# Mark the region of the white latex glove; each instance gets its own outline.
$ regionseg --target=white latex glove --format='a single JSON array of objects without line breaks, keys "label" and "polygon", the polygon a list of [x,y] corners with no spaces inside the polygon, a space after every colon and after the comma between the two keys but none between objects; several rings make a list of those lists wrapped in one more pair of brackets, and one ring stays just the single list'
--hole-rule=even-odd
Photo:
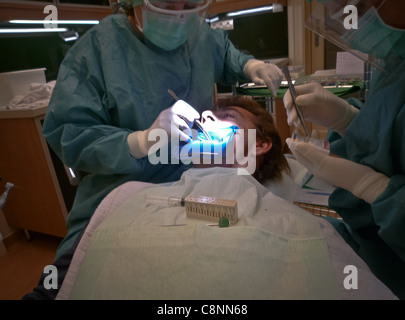
[{"label": "white latex glove", "polygon": [[367,166],[358,164],[348,160],[331,156],[325,153],[321,150],[307,143],[301,142],[296,142],[288,138],[287,143],[297,161],[304,165],[314,176],[331,184],[349,191],[357,197],[371,204],[378,198],[388,186],[390,179],[383,174],[379,173]]},{"label": "white latex glove", "polygon": [[281,83],[283,76],[282,72],[276,65],[272,64],[265,63],[259,60],[251,59],[246,63],[243,71],[246,77],[250,78],[256,85],[262,85],[266,84],[266,85],[271,92],[274,97],[277,95],[277,90]]},{"label": "white latex glove", "polygon": [[[297,94],[296,103],[301,107],[303,115],[305,119],[320,125],[337,132],[343,137],[346,129],[350,123],[355,117],[358,114],[359,110],[352,106],[347,102],[325,89],[320,84],[314,83],[308,83],[310,84],[299,85],[295,87],[296,93]],[[287,114],[289,126],[293,124],[298,128],[300,124],[298,116],[295,109],[292,104],[291,92],[288,90],[283,99]]]},{"label": "white latex glove", "polygon": [[147,156],[150,147],[154,145],[156,141],[150,141],[148,137],[150,132],[155,129],[162,129],[168,134],[168,142],[172,139],[178,139],[181,141],[189,141],[191,134],[191,128],[195,119],[199,119],[200,117],[199,113],[190,105],[183,100],[179,100],[171,107],[162,111],[158,117],[149,129],[142,131],[136,131],[128,135],[127,141],[131,154],[134,158],[139,159]]}]

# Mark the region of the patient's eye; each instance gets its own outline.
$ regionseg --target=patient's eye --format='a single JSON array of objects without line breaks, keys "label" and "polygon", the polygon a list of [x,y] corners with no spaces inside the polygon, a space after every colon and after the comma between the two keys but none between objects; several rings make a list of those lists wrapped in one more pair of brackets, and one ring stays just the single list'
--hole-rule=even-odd
[{"label": "patient's eye", "polygon": [[222,120],[227,119],[235,119],[237,114],[237,113],[232,110],[228,110],[224,109],[223,110],[219,110],[216,112],[216,116],[220,119]]}]

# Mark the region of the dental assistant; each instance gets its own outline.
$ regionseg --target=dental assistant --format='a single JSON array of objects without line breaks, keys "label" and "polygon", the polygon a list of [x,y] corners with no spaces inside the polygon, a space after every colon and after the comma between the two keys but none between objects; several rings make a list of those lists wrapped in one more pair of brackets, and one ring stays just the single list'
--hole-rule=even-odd
[{"label": "dental assistant", "polygon": [[[329,200],[329,205],[341,215],[343,222],[331,221],[337,229],[377,276],[400,298],[405,299],[405,130],[405,22],[403,18],[405,2],[392,0],[355,1],[356,7],[367,9],[359,13],[358,30],[347,30],[342,36],[346,45],[369,54],[379,59],[380,69],[375,69],[368,98],[364,103],[353,98],[346,101],[336,97],[317,84],[308,84],[296,87],[298,97],[296,101],[302,108],[305,119],[329,128],[334,133],[329,135],[331,146],[331,153],[339,157],[328,156],[319,152],[309,144],[288,142],[291,149],[296,158],[318,177],[338,187]],[[296,114],[292,108],[291,95],[287,93],[284,100],[288,115],[288,121],[292,124],[298,124]],[[323,1],[326,7],[335,10],[342,5],[342,1]]]},{"label": "dental assistant", "polygon": [[[148,135],[154,129],[164,129],[168,135],[184,136],[202,111],[213,107],[214,83],[233,84],[239,81],[253,81],[267,85],[274,94],[282,80],[281,72],[275,65],[267,64],[237,50],[228,39],[225,31],[213,30],[204,22],[212,0],[165,1],[153,0],[133,0],[129,1],[119,1],[119,5],[128,14],[115,14],[106,18],[90,30],[70,49],[61,65],[56,84],[45,118],[43,133],[51,147],[66,165],[80,172],[82,177],[73,205],[67,219],[68,233],[58,249],[57,257],[71,246],[78,234],[85,226],[100,202],[114,187],[131,180],[159,183],[177,180],[188,167],[181,163],[152,165],[148,160],[148,150],[157,141],[148,141]],[[192,106],[179,107],[167,91],[172,90],[177,96]]]}]

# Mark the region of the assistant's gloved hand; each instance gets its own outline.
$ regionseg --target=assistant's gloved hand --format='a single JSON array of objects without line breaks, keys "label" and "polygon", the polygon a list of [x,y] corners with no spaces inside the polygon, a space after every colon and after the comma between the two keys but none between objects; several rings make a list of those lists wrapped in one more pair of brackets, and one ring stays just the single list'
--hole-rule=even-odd
[{"label": "assistant's gloved hand", "polygon": [[[295,87],[296,93],[297,94],[296,103],[301,107],[303,115],[305,119],[335,131],[343,136],[347,127],[354,118],[358,114],[359,110],[352,106],[347,102],[325,89],[320,84],[314,83],[308,83],[310,84],[299,85]],[[283,100],[287,113],[289,126],[293,124],[297,127],[299,126],[299,118],[293,105],[290,91],[288,90],[285,95]]]},{"label": "assistant's gloved hand", "polygon": [[174,139],[178,139],[181,141],[189,141],[191,134],[191,128],[195,119],[199,119],[200,117],[199,113],[191,106],[183,100],[179,100],[171,107],[162,111],[158,117],[149,129],[142,131],[136,131],[128,135],[127,141],[131,154],[134,158],[139,159],[147,156],[149,150],[156,142],[155,140],[151,141],[148,138],[153,129],[163,129],[168,136],[168,140]]},{"label": "assistant's gloved hand", "polygon": [[367,166],[358,164],[348,160],[331,156],[319,149],[307,143],[301,142],[296,142],[288,138],[287,143],[297,161],[304,165],[314,176],[338,187],[345,189],[353,194],[357,197],[371,204],[378,198],[388,186],[390,179],[383,174],[379,173]]},{"label": "assistant's gloved hand", "polygon": [[250,78],[256,85],[261,85],[265,84],[271,92],[274,97],[277,95],[277,90],[281,83],[283,76],[282,72],[276,65],[272,64],[265,63],[259,60],[251,59],[245,65],[243,71],[246,77]]}]

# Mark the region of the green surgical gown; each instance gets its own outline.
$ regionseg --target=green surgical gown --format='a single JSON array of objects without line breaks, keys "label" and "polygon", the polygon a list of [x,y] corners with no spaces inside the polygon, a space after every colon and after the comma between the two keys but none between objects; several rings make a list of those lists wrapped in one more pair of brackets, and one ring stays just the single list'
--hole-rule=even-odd
[{"label": "green surgical gown", "polygon": [[343,218],[345,225],[340,224],[338,228],[357,252],[368,264],[373,272],[401,298],[405,298],[405,89],[405,61],[396,61],[392,60],[386,63],[386,72],[377,72],[373,79],[369,97],[364,104],[357,101],[350,102],[360,107],[360,113],[350,124],[344,137],[331,142],[331,152],[352,161],[368,166],[390,178],[390,182],[387,188],[373,203],[369,204],[343,189],[338,189],[330,196],[329,203]]},{"label": "green surgical gown", "polygon": [[71,246],[78,234],[88,222],[99,203],[113,188],[127,181],[132,180],[160,183],[177,180],[188,167],[182,164],[150,164],[147,157],[138,160],[131,157],[126,140],[129,133],[149,128],[161,112],[175,102],[168,93],[168,89],[174,91],[177,96],[190,104],[199,112],[212,108],[214,87],[215,83],[231,84],[246,80],[243,73],[243,68],[246,62],[254,57],[242,53],[233,46],[224,31],[213,30],[204,24],[196,44],[192,51],[186,44],[173,51],[168,52],[148,44],[135,32],[125,15],[118,14],[107,17],[89,31],[70,49],[61,65],[56,84],[45,118],[43,133],[51,147],[67,166],[84,173],[84,177],[78,187],[74,203],[67,220],[68,234],[58,249],[58,256]]}]

